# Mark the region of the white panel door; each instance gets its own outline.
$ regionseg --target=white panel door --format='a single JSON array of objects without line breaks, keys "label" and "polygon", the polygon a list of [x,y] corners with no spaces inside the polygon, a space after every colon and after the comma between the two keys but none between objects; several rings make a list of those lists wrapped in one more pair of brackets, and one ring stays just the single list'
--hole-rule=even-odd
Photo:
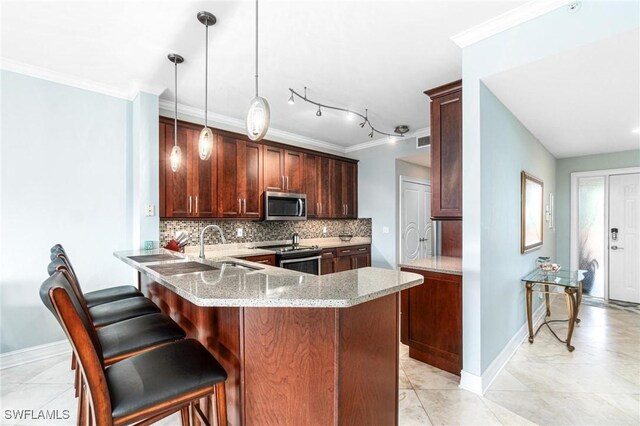
[{"label": "white panel door", "polygon": [[640,303],[640,173],[617,175],[610,176],[609,225],[609,299]]},{"label": "white panel door", "polygon": [[400,222],[401,234],[401,263],[426,257],[431,255],[432,233],[432,224],[430,218],[430,204],[431,198],[430,185],[416,182],[403,180],[401,186],[401,218]]}]

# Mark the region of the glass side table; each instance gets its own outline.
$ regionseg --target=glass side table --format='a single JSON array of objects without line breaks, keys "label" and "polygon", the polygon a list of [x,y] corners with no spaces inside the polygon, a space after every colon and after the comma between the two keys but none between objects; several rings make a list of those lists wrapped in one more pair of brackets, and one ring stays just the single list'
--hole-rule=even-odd
[{"label": "glass side table", "polygon": [[[575,349],[571,344],[571,340],[575,324],[580,322],[578,314],[582,298],[582,281],[584,277],[584,271],[580,270],[576,271],[571,271],[545,272],[538,268],[525,276],[521,281],[525,283],[526,293],[526,299],[527,315],[529,334],[529,342],[533,344],[534,338],[542,327],[546,325],[553,335],[561,342],[566,344],[567,349],[571,352]],[[550,309],[550,294],[555,293],[556,295],[559,291],[563,291],[565,295],[569,317],[567,320],[547,320],[551,314]],[[544,320],[534,333],[533,329],[532,308],[532,297],[533,293],[545,293],[546,315]],[[566,340],[562,340],[549,325],[556,322],[568,322],[568,327]]]}]

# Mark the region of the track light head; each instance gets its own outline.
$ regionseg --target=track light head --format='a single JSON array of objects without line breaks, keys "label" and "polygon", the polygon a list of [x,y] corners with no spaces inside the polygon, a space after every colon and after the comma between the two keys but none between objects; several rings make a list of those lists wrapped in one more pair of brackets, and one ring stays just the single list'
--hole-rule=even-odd
[{"label": "track light head", "polygon": [[317,109],[316,116],[318,117],[322,116],[322,114],[320,106],[318,106],[318,111]]},{"label": "track light head", "polygon": [[373,130],[369,133],[369,137],[372,138],[373,138],[374,134]]},{"label": "track light head", "polygon": [[293,105],[295,103],[294,94],[293,96],[293,91],[291,91],[291,94],[288,100],[288,104],[291,105]]},{"label": "track light head", "polygon": [[364,121],[359,124],[362,129],[365,125],[367,123],[365,122],[367,121]]}]

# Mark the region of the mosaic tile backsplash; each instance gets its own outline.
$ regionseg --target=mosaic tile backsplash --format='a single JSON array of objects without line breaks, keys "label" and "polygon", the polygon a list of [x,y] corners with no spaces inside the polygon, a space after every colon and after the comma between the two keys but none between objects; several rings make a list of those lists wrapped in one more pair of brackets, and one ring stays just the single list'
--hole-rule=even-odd
[{"label": "mosaic tile backsplash", "polygon": [[[328,237],[336,237],[342,234],[351,234],[356,237],[372,237],[372,219],[367,218],[354,220],[319,220],[260,222],[224,220],[160,220],[160,245],[165,246],[175,235],[177,231],[183,230],[189,233],[190,240],[189,245],[198,245],[200,232],[207,225],[216,224],[223,229],[227,243],[241,243],[285,240],[290,239],[293,232],[298,232],[302,239]],[[205,235],[205,244],[209,245],[220,243],[217,231],[213,230]],[[237,228],[243,228],[243,237],[237,237]],[[327,233],[323,234],[323,227],[327,227]]]}]

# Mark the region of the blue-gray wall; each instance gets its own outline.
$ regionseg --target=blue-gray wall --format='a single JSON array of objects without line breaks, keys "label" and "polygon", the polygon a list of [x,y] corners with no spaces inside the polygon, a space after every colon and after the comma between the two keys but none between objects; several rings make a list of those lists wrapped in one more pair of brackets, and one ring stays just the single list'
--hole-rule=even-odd
[{"label": "blue-gray wall", "polygon": [[[397,196],[399,189],[399,185],[396,175],[396,159],[417,154],[429,155],[426,149],[416,149],[416,138],[407,138],[394,143],[388,143],[352,152],[350,156],[359,160],[358,171],[358,216],[372,219],[372,266],[386,268],[396,268],[397,241]],[[383,233],[383,227],[389,227],[389,233]],[[425,114],[428,109],[427,99],[425,96]]]},{"label": "blue-gray wall", "polygon": [[482,204],[482,277],[481,298],[483,305],[481,320],[482,346],[482,370],[487,367],[526,320],[525,297],[524,287],[520,281],[524,275],[535,267],[535,257],[548,256],[555,259],[556,249],[555,235],[544,222],[543,247],[522,255],[520,251],[521,209],[521,171],[525,171],[541,179],[544,183],[544,199],[547,206],[549,192],[554,192],[556,180],[555,172],[556,160],[546,149],[502,103],[482,83],[480,92],[481,134],[483,148],[481,160],[483,197]]},{"label": "blue-gray wall", "polygon": [[[521,312],[524,300],[514,300],[513,290],[501,293],[509,285],[515,287],[521,286],[515,270],[520,269],[520,276],[526,272],[530,260],[527,255],[519,259],[519,223],[509,222],[512,229],[506,229],[499,206],[507,206],[515,212],[519,211],[520,194],[511,188],[503,192],[503,185],[513,185],[512,176],[506,176],[501,168],[516,170],[513,161],[520,167],[535,174],[537,169],[545,170],[550,166],[545,159],[531,158],[529,162],[522,162],[522,155],[530,149],[515,147],[518,141],[502,143],[484,129],[488,115],[481,110],[491,102],[482,84],[482,79],[566,50],[585,45],[638,27],[640,14],[639,2],[583,2],[579,13],[571,14],[563,7],[463,48],[463,204],[464,208],[463,239],[463,372],[461,384],[476,388],[478,381],[482,383],[482,374],[513,337],[515,332],[522,324]],[[502,271],[491,266],[492,262],[505,266],[508,275],[509,283],[502,276]],[[504,176],[503,182],[493,178],[494,173]],[[549,170],[537,172],[551,176],[554,172]],[[516,266],[505,265],[515,261]]]},{"label": "blue-gray wall", "polygon": [[556,166],[556,185],[555,208],[557,259],[559,264],[570,266],[570,245],[571,185],[571,172],[578,172],[635,167],[640,167],[640,149],[637,150],[559,159]]},{"label": "blue-gray wall", "polygon": [[[111,252],[132,247],[134,233],[142,239],[157,239],[158,226],[151,235],[146,225],[155,218],[142,218],[144,204],[158,204],[157,187],[157,166],[147,170],[142,163],[157,160],[158,101],[155,95],[139,95],[136,109],[133,102],[8,71],[1,71],[0,222],[0,349],[2,353],[53,342],[64,338],[59,325],[41,302],[38,291],[41,283],[46,277],[50,246],[61,242],[68,251],[80,278],[84,292],[107,286],[135,282],[131,269],[113,257]],[[140,159],[133,165],[133,153]],[[139,130],[133,135],[134,122]]]}]

